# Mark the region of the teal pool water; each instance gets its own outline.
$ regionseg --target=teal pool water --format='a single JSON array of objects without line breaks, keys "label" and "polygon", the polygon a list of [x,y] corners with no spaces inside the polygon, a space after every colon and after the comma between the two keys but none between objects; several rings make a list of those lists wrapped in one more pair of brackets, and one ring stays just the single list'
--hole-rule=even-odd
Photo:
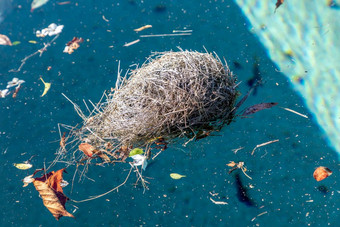
[{"label": "teal pool water", "polygon": [[[295,93],[286,77],[277,71],[264,49],[255,36],[248,31],[248,23],[241,11],[232,1],[122,1],[117,2],[86,0],[63,5],[52,1],[30,13],[30,1],[13,1],[11,11],[0,25],[0,34],[5,34],[13,41],[21,41],[17,46],[0,46],[0,89],[4,89],[8,81],[15,77],[26,81],[15,100],[9,96],[0,100],[0,173],[2,185],[1,226],[157,226],[288,226],[314,226],[335,225],[339,222],[338,157],[335,151],[327,145],[326,138],[317,125],[313,115],[309,113],[303,100]],[[132,186],[136,180],[134,174],[120,190],[99,199],[83,203],[68,203],[66,207],[77,219],[62,217],[58,223],[43,205],[32,184],[23,189],[21,180],[34,171],[17,170],[12,164],[27,160],[33,155],[39,155],[32,159],[33,168],[40,168],[52,161],[59,145],[58,122],[73,126],[81,121],[70,104],[60,93],[65,94],[84,109],[83,99],[98,102],[104,90],[114,87],[119,60],[124,71],[132,64],[142,64],[152,51],[176,50],[177,47],[200,51],[209,50],[225,57],[231,69],[241,82],[240,89],[243,94],[248,91],[247,81],[253,77],[254,64],[257,58],[263,83],[245,104],[249,106],[261,102],[278,102],[280,107],[286,107],[307,115],[308,119],[296,115],[277,107],[259,112],[249,118],[239,119],[223,129],[220,133],[183,147],[181,143],[173,144],[148,166],[145,175],[150,183],[149,189],[143,193],[143,188]],[[106,192],[123,181],[129,169],[128,163],[121,165],[90,168],[87,176],[93,180],[76,181],[72,191],[70,185],[64,188],[65,194],[76,201]],[[18,73],[8,71],[19,67],[21,59],[41,48],[50,37],[43,39],[35,37],[35,31],[46,27],[53,22],[65,26],[59,38],[42,55],[30,58]],[[333,171],[333,175],[321,182],[316,182],[312,176],[314,169],[318,166],[326,166]],[[183,29],[193,30],[191,36],[140,38],[140,34],[164,34]],[[64,46],[75,36],[81,37],[86,41],[71,55],[63,53]],[[228,173],[230,161],[244,161],[250,180],[241,172]],[[43,85],[39,79],[40,75],[52,85],[48,93],[42,98]],[[256,145],[275,139],[280,141],[257,149],[252,157],[250,153]],[[137,34],[132,30],[150,23],[153,27]],[[168,175],[174,172],[184,174],[186,178],[174,180]],[[74,171],[71,166],[64,178],[71,183]],[[140,42],[129,47],[122,45],[139,38]],[[210,199],[229,203],[225,205],[214,204]],[[232,150],[240,147],[245,147],[235,154]],[[245,190],[251,202],[245,200]],[[65,167],[60,163],[55,169]],[[240,183],[246,189],[241,192]],[[28,42],[34,39],[38,44]],[[236,67],[235,61],[242,67]]]}]

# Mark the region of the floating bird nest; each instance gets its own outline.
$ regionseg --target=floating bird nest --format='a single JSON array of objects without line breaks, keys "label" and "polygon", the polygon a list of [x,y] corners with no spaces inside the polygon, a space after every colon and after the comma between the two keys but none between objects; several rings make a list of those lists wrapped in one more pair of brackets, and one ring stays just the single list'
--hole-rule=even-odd
[{"label": "floating bird nest", "polygon": [[[193,139],[220,129],[225,124],[229,123],[234,117],[233,110],[238,93],[236,89],[235,78],[228,68],[217,56],[212,54],[181,50],[177,52],[163,52],[152,55],[142,66],[127,73],[125,77],[118,76],[116,87],[102,98],[106,99],[99,102],[90,116],[84,116],[75,103],[76,111],[84,118],[83,124],[79,127],[71,129],[67,137],[72,137],[72,142],[66,142],[66,147],[62,147],[60,154],[65,156],[65,152],[71,154],[73,161],[77,162],[98,156],[103,162],[111,162],[124,161],[129,155],[132,148],[150,149],[151,144],[165,145],[171,140],[182,137]],[[79,148],[82,152],[77,152]]]}]

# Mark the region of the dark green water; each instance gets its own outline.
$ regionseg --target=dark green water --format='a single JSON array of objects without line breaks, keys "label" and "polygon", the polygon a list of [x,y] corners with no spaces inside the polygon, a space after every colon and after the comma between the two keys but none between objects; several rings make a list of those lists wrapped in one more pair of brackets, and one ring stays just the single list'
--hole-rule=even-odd
[{"label": "dark green water", "polygon": [[[248,31],[247,22],[233,1],[117,1],[73,1],[67,5],[59,5],[52,1],[30,14],[30,1],[14,1],[11,12],[0,26],[0,34],[7,34],[12,41],[18,41],[22,43],[12,47],[0,46],[0,89],[4,89],[8,81],[15,76],[26,81],[15,100],[9,96],[0,100],[0,134],[1,220],[1,226],[163,226],[327,226],[336,226],[339,221],[338,156],[326,143],[326,139],[303,103],[303,99],[294,92],[286,78],[275,70],[275,65],[268,59],[266,52],[256,38]],[[240,87],[242,94],[248,91],[247,80],[251,78],[256,57],[259,61],[259,67],[264,84],[247,100],[246,105],[252,105],[261,102],[278,102],[280,106],[287,107],[308,115],[308,120],[277,107],[257,113],[250,118],[240,119],[225,128],[216,136],[209,137],[184,147],[180,144],[173,144],[144,172],[150,183],[149,190],[144,193],[141,187],[134,187],[135,175],[117,191],[96,200],[83,203],[68,203],[66,207],[77,219],[62,217],[58,223],[43,205],[32,184],[23,189],[21,180],[34,171],[17,170],[12,164],[26,160],[34,154],[39,155],[32,160],[33,168],[40,168],[52,161],[59,145],[57,123],[75,125],[81,121],[70,104],[60,93],[64,93],[83,108],[83,99],[97,102],[105,89],[114,87],[119,59],[123,70],[134,64],[142,64],[152,51],[176,50],[177,47],[200,51],[209,50],[225,57],[231,68],[242,83]],[[88,176],[96,181],[85,180],[75,184],[72,193],[70,185],[64,188],[65,194],[76,201],[108,191],[123,181],[129,168],[128,164],[106,167],[90,167]],[[21,59],[41,48],[49,37],[42,39],[35,37],[35,31],[46,27],[52,22],[66,26],[57,41],[40,57],[36,56],[28,60],[20,72],[13,74],[9,70],[19,67]],[[183,28],[193,30],[192,36],[147,38],[141,38],[141,42],[129,47],[122,47],[125,43],[138,39],[140,34],[165,34]],[[229,161],[244,161],[252,180],[241,173],[237,182],[237,170],[228,176]],[[71,56],[62,52],[66,43],[75,36],[84,38],[85,42]],[[316,182],[312,176],[314,169],[321,165],[333,169],[333,175],[321,182]],[[53,85],[45,97],[41,97],[43,86],[39,80],[40,76]],[[254,156],[249,155],[255,145],[279,138],[279,142],[257,149]],[[241,182],[246,189],[251,202],[243,200],[237,186]],[[152,24],[152,28],[137,34],[132,30],[146,24]],[[188,176],[179,180],[173,180],[168,175],[174,172]],[[71,183],[74,169],[70,168],[64,178]],[[229,203],[226,205],[215,205],[210,199]],[[242,69],[234,68],[233,61],[240,62]],[[245,147],[235,154],[231,150],[239,147]],[[36,40],[38,44],[31,44],[28,40]],[[62,163],[55,168],[63,168]],[[48,66],[52,67],[51,71],[46,70]]]}]

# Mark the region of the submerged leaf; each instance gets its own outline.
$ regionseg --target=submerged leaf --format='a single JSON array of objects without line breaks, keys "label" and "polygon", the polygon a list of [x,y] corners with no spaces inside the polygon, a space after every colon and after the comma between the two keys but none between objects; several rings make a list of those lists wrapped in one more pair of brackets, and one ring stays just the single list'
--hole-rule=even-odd
[{"label": "submerged leaf", "polygon": [[41,76],[40,78],[44,85],[44,90],[42,95],[40,96],[42,97],[47,93],[50,88],[51,84],[52,83],[46,83],[42,78]]},{"label": "submerged leaf", "polygon": [[43,201],[44,206],[51,212],[54,217],[58,220],[63,216],[74,217],[71,213],[67,212],[65,208],[65,204],[68,199],[63,193],[63,190],[61,184],[63,180],[62,177],[65,167],[55,172],[53,171],[39,178],[34,179],[33,183],[36,189],[39,193]]},{"label": "submerged leaf", "polygon": [[175,173],[171,173],[170,176],[172,179],[177,179],[175,180],[180,179],[187,176],[185,175],[183,175]]},{"label": "submerged leaf", "polygon": [[142,149],[138,148],[135,148],[131,150],[129,154],[129,157],[131,157],[138,154],[143,154],[144,153]]},{"label": "submerged leaf", "polygon": [[264,109],[268,109],[278,104],[279,103],[270,102],[272,103],[262,103],[251,106],[246,109],[241,116],[245,116],[256,113],[257,112]]}]

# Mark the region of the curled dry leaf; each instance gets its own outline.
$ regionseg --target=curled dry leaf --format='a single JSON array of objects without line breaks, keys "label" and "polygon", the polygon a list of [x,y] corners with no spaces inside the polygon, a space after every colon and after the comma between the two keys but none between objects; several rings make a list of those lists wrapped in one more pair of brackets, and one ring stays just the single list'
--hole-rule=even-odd
[{"label": "curled dry leaf", "polygon": [[58,220],[63,216],[74,217],[71,213],[67,212],[65,208],[65,204],[68,199],[64,194],[61,185],[63,174],[65,167],[55,172],[53,171],[39,178],[34,178],[33,184],[43,200],[44,206],[51,212],[54,217]]},{"label": "curled dry leaf", "polygon": [[329,168],[321,166],[319,167],[314,171],[313,176],[314,177],[316,181],[320,181],[323,180],[332,174],[332,172]]},{"label": "curled dry leaf", "polygon": [[5,35],[0,34],[0,45],[7,45],[12,46],[12,44],[9,38]]}]

